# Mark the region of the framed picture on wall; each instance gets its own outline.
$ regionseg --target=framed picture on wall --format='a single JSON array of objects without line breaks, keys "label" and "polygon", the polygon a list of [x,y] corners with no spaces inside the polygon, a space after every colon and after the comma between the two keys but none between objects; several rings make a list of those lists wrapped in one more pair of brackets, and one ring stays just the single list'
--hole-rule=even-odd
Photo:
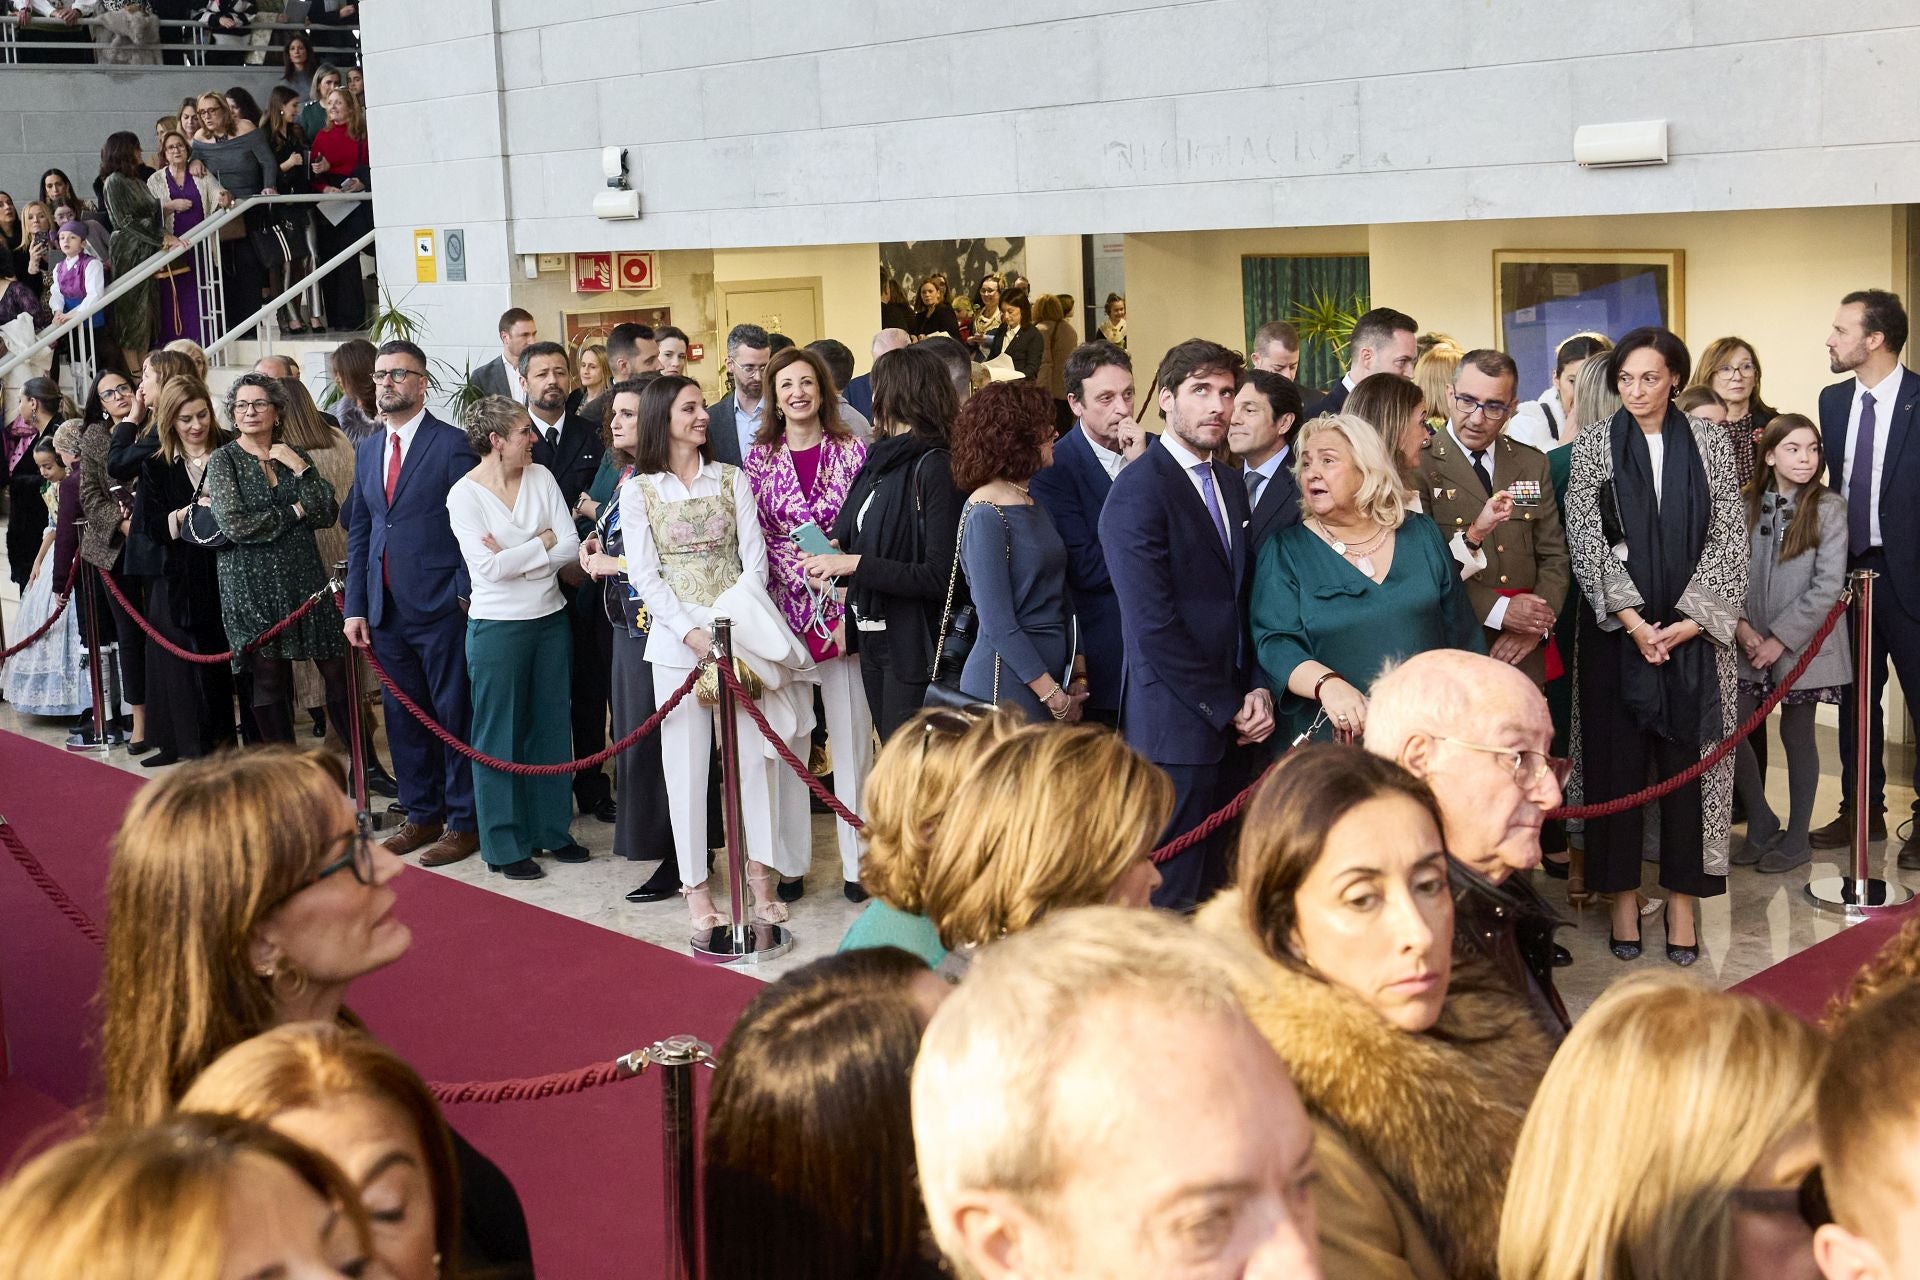
[{"label": "framed picture on wall", "polygon": [[572,350],[577,350],[585,342],[604,342],[613,327],[623,323],[636,323],[657,327],[671,323],[671,307],[631,307],[600,311],[580,312],[562,311],[560,317],[561,340]]},{"label": "framed picture on wall", "polygon": [[1495,323],[1499,344],[1519,365],[1522,397],[1534,395],[1551,381],[1555,347],[1574,333],[1597,332],[1615,341],[1633,328],[1652,324],[1667,327],[1684,338],[1684,252],[1679,250],[1619,251],[1593,250],[1495,250],[1493,256]]}]

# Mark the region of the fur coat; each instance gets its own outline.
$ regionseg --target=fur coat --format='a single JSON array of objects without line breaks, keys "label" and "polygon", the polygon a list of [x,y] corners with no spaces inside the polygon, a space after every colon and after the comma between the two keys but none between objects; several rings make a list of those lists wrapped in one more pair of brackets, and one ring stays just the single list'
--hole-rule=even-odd
[{"label": "fur coat", "polygon": [[1442,1018],[1430,1032],[1410,1035],[1389,1025],[1354,995],[1267,957],[1245,922],[1238,890],[1223,893],[1198,914],[1199,927],[1231,944],[1248,963],[1239,980],[1246,1010],[1286,1063],[1314,1124],[1321,1183],[1316,1196],[1323,1267],[1328,1280],[1375,1280],[1376,1276],[1492,1280],[1507,1175],[1525,1112],[1552,1055],[1552,1045],[1525,1005],[1477,955],[1457,958]]}]

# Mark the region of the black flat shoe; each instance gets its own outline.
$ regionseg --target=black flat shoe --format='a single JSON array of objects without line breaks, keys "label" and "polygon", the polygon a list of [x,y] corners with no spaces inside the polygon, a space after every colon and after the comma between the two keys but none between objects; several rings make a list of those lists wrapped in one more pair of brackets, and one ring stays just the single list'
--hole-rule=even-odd
[{"label": "black flat shoe", "polygon": [[871,896],[860,883],[849,881],[843,883],[844,896],[849,902],[858,904],[867,902]]},{"label": "black flat shoe", "polygon": [[138,739],[126,743],[126,749],[129,755],[139,755],[154,749],[154,744],[144,739]]},{"label": "black flat shoe", "polygon": [[805,888],[804,878],[786,879],[782,877],[777,886],[776,893],[780,901],[790,903],[798,901],[804,896]]},{"label": "black flat shoe", "polygon": [[326,719],[323,711],[316,710],[312,714],[312,720],[311,735],[317,739],[323,739],[326,735]]},{"label": "black flat shoe", "polygon": [[614,799],[610,798],[601,801],[592,808],[591,812],[593,817],[602,823],[611,824],[615,823],[617,819],[617,803]]},{"label": "black flat shoe", "polygon": [[624,895],[627,901],[638,904],[667,900],[677,895],[682,885],[676,858],[670,855],[662,859],[659,868],[640,886]]},{"label": "black flat shoe", "polygon": [[170,751],[164,751],[140,762],[142,767],[148,769],[160,768],[177,763],[181,758],[177,753]]},{"label": "black flat shoe", "polygon": [[1570,859],[1559,861],[1543,857],[1540,867],[1548,878],[1563,881],[1568,880],[1570,873],[1571,863]]},{"label": "black flat shoe", "polygon": [[369,794],[397,800],[398,792],[397,781],[382,767],[375,763],[369,761],[365,767],[366,786]]},{"label": "black flat shoe", "polygon": [[1608,943],[1610,952],[1619,960],[1630,961],[1638,958],[1642,953],[1642,943],[1640,939],[1622,940],[1615,937],[1610,926]]},{"label": "black flat shoe", "polygon": [[545,872],[533,858],[529,857],[507,864],[488,864],[489,871],[499,873],[513,880],[535,880],[545,877]]},{"label": "black flat shoe", "polygon": [[587,862],[591,856],[589,850],[577,843],[570,843],[548,851],[536,851],[536,854],[543,852],[549,853],[557,862],[575,864]]},{"label": "black flat shoe", "polygon": [[[1668,959],[1673,963],[1681,967],[1688,967],[1694,964],[1699,956],[1698,940],[1696,936],[1696,944],[1680,946],[1668,941],[1665,948]],[[1663,913],[1663,931],[1670,931],[1670,922]],[[1698,926],[1696,921],[1696,935]]]},{"label": "black flat shoe", "polygon": [[1552,952],[1552,966],[1556,968],[1571,967],[1575,961],[1571,952],[1565,947],[1555,942]]}]

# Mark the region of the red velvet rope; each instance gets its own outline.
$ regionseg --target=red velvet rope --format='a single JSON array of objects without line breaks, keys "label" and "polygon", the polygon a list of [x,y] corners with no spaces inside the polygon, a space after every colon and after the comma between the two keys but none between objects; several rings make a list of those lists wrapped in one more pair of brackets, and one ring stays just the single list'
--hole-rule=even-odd
[{"label": "red velvet rope", "polygon": [[465,1103],[495,1103],[539,1099],[570,1094],[632,1078],[637,1074],[629,1071],[619,1062],[603,1062],[569,1071],[534,1077],[481,1082],[429,1083],[429,1090],[441,1105]]},{"label": "red velvet rope", "polygon": [[634,746],[654,732],[674,709],[692,690],[700,674],[698,668],[689,673],[686,679],[646,721],[605,749],[585,758],[549,764],[529,764],[500,759],[482,752],[458,739],[397,686],[369,648],[362,651],[376,677],[396,702],[450,749],[472,761],[504,773],[521,776],[553,776],[573,773],[595,768]]},{"label": "red velvet rope", "polygon": [[[174,657],[190,663],[210,666],[230,662],[235,656],[233,649],[213,654],[202,654],[182,648],[160,633],[132,604],[114,581],[111,574],[95,571],[109,593],[149,640]],[[332,593],[330,584],[313,594],[292,613],[255,637],[241,651],[251,652],[270,641],[294,625]]]},{"label": "red velvet rope", "polygon": [[1852,591],[1844,591],[1804,649],[1799,659],[1789,672],[1730,737],[1721,742],[1699,760],[1675,776],[1615,799],[1595,804],[1557,808],[1546,815],[1550,819],[1588,819],[1617,815],[1662,797],[1697,779],[1718,764],[1763,723],[1804,673],[1851,603]]},{"label": "red velvet rope", "polygon": [[863,819],[845,806],[834,794],[781,739],[766,719],[764,713],[749,695],[733,670],[724,663],[718,666],[722,678],[733,690],[737,705],[747,714],[779,756],[817,798],[841,819],[857,830],[865,828]]},{"label": "red velvet rope", "polygon": [[53,878],[26,846],[13,825],[0,817],[0,841],[33,882],[62,914],[67,917],[80,933],[98,946],[104,946],[104,934],[84,909],[79,906]]},{"label": "red velvet rope", "polygon": [[59,595],[56,606],[43,623],[33,632],[14,644],[0,651],[0,662],[13,657],[42,638],[49,633],[68,605],[73,587],[83,562],[77,554],[70,568],[66,586]]}]

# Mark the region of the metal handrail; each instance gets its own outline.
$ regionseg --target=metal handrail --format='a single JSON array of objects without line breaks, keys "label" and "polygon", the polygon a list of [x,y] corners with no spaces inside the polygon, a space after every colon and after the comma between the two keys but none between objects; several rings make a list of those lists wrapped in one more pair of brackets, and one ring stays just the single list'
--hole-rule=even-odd
[{"label": "metal handrail", "polygon": [[35,354],[48,348],[90,320],[92,316],[154,276],[250,208],[259,205],[309,204],[332,200],[371,201],[370,192],[331,192],[250,197],[235,202],[227,209],[207,219],[187,233],[176,247],[145,259],[136,270],[121,277],[95,301],[67,314],[63,320],[40,333],[33,344],[0,360],[0,380]]},{"label": "metal handrail", "polygon": [[219,363],[216,359],[230,343],[259,325],[282,306],[306,290],[314,280],[321,278],[361,253],[375,238],[375,232],[370,230],[323,264],[315,266],[303,277],[239,324],[235,325],[204,349],[210,364]]},{"label": "metal handrail", "polygon": [[[306,32],[309,24],[280,22],[274,15],[257,15],[239,31],[217,31],[194,19],[157,19],[159,28],[178,27],[196,33],[192,42],[165,42],[132,46],[140,51],[202,53],[212,50],[239,48],[238,44],[222,45],[213,41],[213,36],[224,36],[247,42],[245,46],[249,52],[270,52],[269,47],[250,44],[250,37],[259,32]],[[97,32],[107,24],[100,17],[82,17],[70,24],[39,18],[23,23],[17,14],[0,14],[0,49],[10,54],[22,46],[13,34],[22,28],[37,31],[53,31],[79,29]],[[96,39],[83,40],[36,40],[29,43],[37,50],[62,50],[89,51],[107,47]],[[328,29],[351,33],[357,41],[360,28],[356,25]]]}]

